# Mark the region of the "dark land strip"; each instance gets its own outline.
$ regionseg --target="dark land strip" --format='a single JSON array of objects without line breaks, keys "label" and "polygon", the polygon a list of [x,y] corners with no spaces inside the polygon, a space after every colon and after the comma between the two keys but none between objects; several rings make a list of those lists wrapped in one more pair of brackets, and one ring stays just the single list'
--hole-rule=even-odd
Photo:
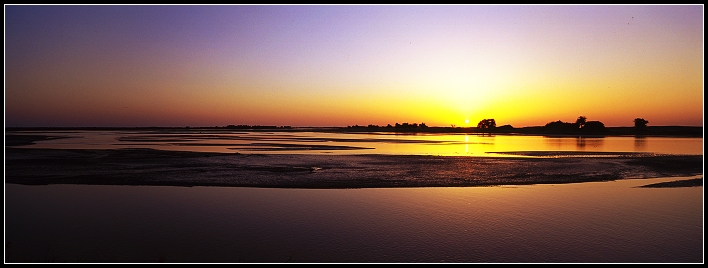
[{"label": "dark land strip", "polygon": [[679,180],[657,183],[640,186],[638,187],[643,188],[666,188],[689,187],[702,187],[703,185],[703,179],[702,177],[700,178],[696,178],[683,180]]},{"label": "dark land strip", "polygon": [[70,138],[67,136],[59,136],[37,135],[11,135],[6,134],[4,142],[6,146],[19,146],[35,144],[36,141],[50,140],[57,139]]}]

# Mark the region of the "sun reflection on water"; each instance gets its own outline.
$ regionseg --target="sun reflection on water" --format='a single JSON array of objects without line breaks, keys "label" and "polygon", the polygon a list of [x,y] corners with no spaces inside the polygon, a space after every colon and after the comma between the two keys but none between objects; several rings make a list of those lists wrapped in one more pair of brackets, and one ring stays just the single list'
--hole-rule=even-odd
[{"label": "sun reflection on water", "polygon": [[19,135],[42,135],[65,136],[69,138],[39,141],[28,147],[39,148],[87,149],[148,148],[164,150],[253,154],[334,154],[341,155],[364,154],[428,155],[435,156],[478,156],[519,157],[532,155],[524,152],[588,152],[590,156],[597,156],[599,152],[605,152],[673,154],[702,154],[702,138],[634,137],[553,137],[518,135],[460,134],[424,134],[376,133],[292,132],[270,132],[184,131],[180,132],[100,131],[73,131],[69,132],[55,131],[25,131],[13,133]]}]

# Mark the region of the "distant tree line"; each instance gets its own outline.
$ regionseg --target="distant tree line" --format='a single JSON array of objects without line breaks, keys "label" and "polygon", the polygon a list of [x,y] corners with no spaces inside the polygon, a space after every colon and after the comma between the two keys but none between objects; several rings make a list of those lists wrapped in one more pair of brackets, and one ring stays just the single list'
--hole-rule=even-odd
[{"label": "distant tree line", "polygon": [[351,126],[347,126],[348,129],[377,129],[400,130],[404,130],[408,131],[415,130],[423,130],[428,129],[428,126],[424,123],[414,123],[410,124],[406,122],[407,123],[398,124],[400,123],[395,123],[395,125],[388,124],[384,127],[378,126],[380,125],[375,125],[371,124],[367,126],[361,126],[357,125]]},{"label": "distant tree line", "polygon": [[605,134],[607,130],[603,122],[597,121],[587,121],[587,118],[584,116],[580,116],[576,119],[575,123],[563,122],[560,120],[548,123],[544,126],[544,130],[549,133],[560,134]]},{"label": "distant tree line", "polygon": [[495,119],[484,119],[477,123],[477,129],[479,132],[488,133],[506,133],[514,131],[514,127],[510,125],[497,126],[496,121]]},{"label": "distant tree line", "polygon": [[[599,121],[588,121],[585,116],[579,116],[574,123],[564,122],[560,121],[560,120],[548,123],[543,127],[546,132],[564,134],[568,133],[575,134],[573,133],[584,134],[607,134],[607,129],[603,123]],[[647,131],[647,127],[648,121],[642,118],[635,118],[633,132],[638,133],[643,133]]]},{"label": "distant tree line", "polygon": [[[492,118],[484,119],[478,122],[476,128],[461,128],[451,124],[451,127],[429,127],[424,123],[395,123],[394,125],[388,124],[385,126],[374,125],[362,126],[357,125],[351,126],[347,126],[347,130],[358,131],[413,131],[436,132],[457,132],[502,133],[534,133],[541,134],[545,133],[552,134],[579,135],[587,134],[594,135],[603,135],[610,134],[604,123],[597,121],[589,121],[586,116],[580,116],[573,122],[564,122],[560,120],[550,122],[541,127],[526,127],[517,129],[510,125],[497,126],[496,120]],[[642,118],[635,118],[632,132],[638,134],[646,133],[648,121]]]},{"label": "distant tree line", "polygon": [[231,129],[291,129],[291,126],[283,126],[265,125],[228,125],[224,128]]}]

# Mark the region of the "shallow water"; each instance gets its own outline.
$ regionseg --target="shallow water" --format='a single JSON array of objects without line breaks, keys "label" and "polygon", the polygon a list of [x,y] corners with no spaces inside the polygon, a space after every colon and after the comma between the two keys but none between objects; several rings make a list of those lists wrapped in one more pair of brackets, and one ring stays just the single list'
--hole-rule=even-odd
[{"label": "shallow water", "polygon": [[294,132],[252,132],[215,130],[207,131],[174,130],[170,131],[34,131],[11,132],[13,134],[42,134],[71,137],[70,138],[41,141],[26,147],[41,148],[85,149],[146,148],[166,150],[237,153],[248,154],[304,154],[387,154],[461,156],[509,156],[509,154],[497,154],[497,152],[537,151],[622,152],[662,154],[684,154],[703,155],[703,138],[697,138],[613,136],[603,137],[557,137],[514,135],[431,134],[407,135],[387,133],[338,133],[298,131]]},{"label": "shallow water", "polygon": [[698,263],[703,261],[702,187],[678,188],[635,188],[648,183],[675,180],[665,178],[594,183],[500,187],[418,188],[325,190],[212,187],[97,186],[75,185],[30,186],[6,184],[6,262],[170,262],[249,263],[253,262],[364,263],[460,262],[489,263]]},{"label": "shallow water", "polygon": [[[429,263],[446,262],[471,263],[703,263],[703,187],[665,188],[636,188],[642,185],[673,180],[677,177],[607,182],[495,187],[377,188],[361,189],[269,189],[265,188],[59,185],[32,186],[5,184],[5,262],[18,262],[219,263],[305,262],[310,263]],[[309,132],[195,132],[62,131],[58,132],[17,132],[5,134],[48,134],[72,138],[41,141],[25,147],[87,149],[142,148],[250,154],[384,154],[506,156],[524,155],[589,157],[609,153],[686,154],[703,155],[702,138],[634,137],[565,137],[521,136],[356,134]]]}]

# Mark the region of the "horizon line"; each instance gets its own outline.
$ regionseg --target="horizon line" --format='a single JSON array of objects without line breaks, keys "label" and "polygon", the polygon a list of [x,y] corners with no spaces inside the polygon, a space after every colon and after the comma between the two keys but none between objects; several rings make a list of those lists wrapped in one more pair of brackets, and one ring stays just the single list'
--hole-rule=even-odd
[{"label": "horizon line", "polygon": [[[303,126],[281,125],[228,125],[224,126],[5,126],[5,129],[20,128],[42,128],[46,129],[51,128],[61,128],[65,129],[76,128],[234,128],[230,126],[264,128],[276,128],[280,129],[295,128],[347,128],[354,127],[367,128],[369,125],[358,125],[336,126]],[[448,128],[453,129],[476,128],[480,128],[476,126],[426,126],[429,128]],[[654,127],[703,127],[703,125],[656,125],[652,126],[645,126],[649,128]],[[535,125],[519,127],[509,126],[515,129],[537,127],[544,127],[544,125]],[[606,128],[632,128],[635,126],[606,126]],[[387,128],[387,126],[371,125],[380,128]],[[501,126],[497,126],[499,129]]]}]

